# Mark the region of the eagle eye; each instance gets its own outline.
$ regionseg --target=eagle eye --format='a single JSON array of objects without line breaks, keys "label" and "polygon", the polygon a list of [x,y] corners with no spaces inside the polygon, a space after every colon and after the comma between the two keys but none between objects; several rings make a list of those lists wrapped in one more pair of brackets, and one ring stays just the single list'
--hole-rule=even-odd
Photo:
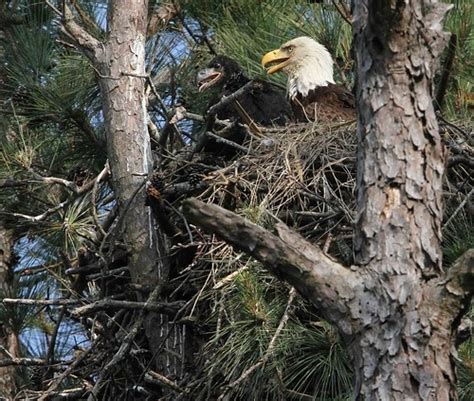
[{"label": "eagle eye", "polygon": [[294,49],[294,47],[292,46],[288,46],[287,48],[287,52],[289,53],[293,53],[292,52]]},{"label": "eagle eye", "polygon": [[214,63],[213,66],[213,68],[218,69],[220,69],[221,68],[221,64],[217,63]]}]

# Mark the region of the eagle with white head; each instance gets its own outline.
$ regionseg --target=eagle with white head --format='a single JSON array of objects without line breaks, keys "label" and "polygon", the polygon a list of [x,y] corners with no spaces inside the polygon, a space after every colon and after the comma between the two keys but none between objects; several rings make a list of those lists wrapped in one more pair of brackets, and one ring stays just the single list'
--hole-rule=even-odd
[{"label": "eagle with white head", "polygon": [[285,43],[278,49],[271,51],[264,55],[261,62],[263,67],[267,69],[269,75],[281,70],[288,76],[287,93],[290,99],[295,117],[297,121],[314,121],[323,123],[327,122],[346,121],[356,119],[354,95],[341,85],[336,85],[333,76],[333,60],[327,49],[321,44],[309,37],[299,37]]}]

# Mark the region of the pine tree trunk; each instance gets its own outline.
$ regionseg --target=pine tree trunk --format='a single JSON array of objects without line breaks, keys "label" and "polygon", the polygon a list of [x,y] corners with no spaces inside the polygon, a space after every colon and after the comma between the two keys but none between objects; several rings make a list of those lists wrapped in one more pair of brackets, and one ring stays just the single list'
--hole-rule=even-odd
[{"label": "pine tree trunk", "polygon": [[[12,282],[12,275],[11,266],[13,246],[13,232],[5,227],[2,221],[0,221],[0,293],[9,295]],[[0,367],[0,399],[13,399],[16,393],[15,374],[15,366],[7,366],[5,367]],[[5,355],[2,351],[0,354],[2,359],[9,359],[12,357],[18,357],[19,343],[17,334],[13,332],[10,327],[0,326],[0,344],[4,349],[8,351],[9,355]]]},{"label": "pine tree trunk", "polygon": [[370,1],[354,2],[354,41],[356,53],[356,80],[359,121],[358,128],[358,200],[357,237],[355,247],[357,261],[361,269],[372,278],[360,293],[360,328],[352,347],[356,360],[357,382],[361,400],[454,400],[455,390],[454,361],[452,355],[454,344],[451,329],[454,317],[437,310],[434,299],[429,299],[424,284],[441,273],[441,256],[442,187],[446,153],[441,140],[433,104],[433,78],[447,37],[439,28],[448,6],[433,1],[401,2],[394,1],[382,2]]},{"label": "pine tree trunk", "polygon": [[[112,182],[119,208],[120,233],[129,253],[128,265],[133,282],[151,290],[158,286],[164,286],[168,280],[169,268],[167,246],[165,238],[154,221],[150,208],[145,205],[146,196],[145,183],[153,168],[150,139],[147,127],[147,99],[145,91],[146,78],[145,57],[145,48],[148,17],[148,0],[116,0],[109,2],[107,39],[103,44],[75,22],[72,12],[66,7],[66,17],[64,27],[91,60],[99,74],[99,83],[102,99],[107,141],[107,153],[112,175]],[[169,327],[167,315],[148,313],[144,323],[146,335],[153,355],[156,359],[156,366],[164,375],[179,375],[180,357],[182,345],[181,326]],[[163,349],[171,351],[167,353]]]},{"label": "pine tree trunk", "polygon": [[150,284],[157,283],[159,271],[157,267],[159,242],[154,234],[155,230],[150,208],[145,207],[145,196],[144,183],[152,168],[151,146],[146,121],[147,115],[145,91],[145,47],[147,20],[147,1],[118,0],[110,3],[109,17],[109,36],[105,46],[105,54],[100,64],[100,71],[102,75],[99,80],[102,95],[107,141],[107,152],[112,173],[113,186],[123,215],[122,226],[126,244],[131,251],[130,271],[135,282]]}]

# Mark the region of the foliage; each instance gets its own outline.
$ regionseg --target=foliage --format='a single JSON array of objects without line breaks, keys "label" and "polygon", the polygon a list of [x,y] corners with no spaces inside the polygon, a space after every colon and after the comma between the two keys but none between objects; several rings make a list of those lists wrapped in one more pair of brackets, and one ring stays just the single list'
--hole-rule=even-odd
[{"label": "foliage", "polygon": [[[87,303],[108,295],[120,300],[136,297],[124,261],[114,256],[121,246],[120,225],[114,218],[115,197],[107,183],[97,184],[94,200],[91,190],[81,193],[40,179],[54,176],[82,187],[102,170],[106,157],[102,107],[96,73],[82,53],[69,45],[68,38],[58,33],[58,19],[45,5],[21,1],[17,13],[25,18],[22,23],[2,30],[0,76],[1,126],[0,181],[11,180],[20,185],[1,188],[1,218],[16,229],[18,262],[13,286],[2,297],[41,299],[62,297]],[[183,224],[178,207],[171,206],[173,216],[182,232],[192,236],[198,257],[184,267],[173,265],[167,297],[185,302],[187,315],[176,316],[191,323],[182,330],[190,339],[195,365],[175,381],[190,389],[195,400],[211,399],[267,356],[272,339],[276,342],[267,359],[249,374],[248,379],[231,389],[231,400],[312,399],[330,401],[349,399],[352,388],[348,357],[336,332],[298,295],[289,306],[290,290],[257,265],[215,238],[208,239]],[[300,34],[317,38],[335,55],[337,81],[352,86],[351,31],[332,4],[283,0],[243,1],[182,1],[182,12],[167,28],[147,41],[147,67],[157,92],[150,89],[149,116],[161,130],[179,105],[185,105],[187,111],[202,114],[207,106],[207,96],[198,93],[193,78],[215,51],[236,58],[250,77],[268,79],[260,65],[261,55]],[[232,168],[196,173],[209,184],[200,197],[223,205],[234,184],[239,197],[238,212],[267,229],[282,219],[312,241],[328,246],[328,252],[348,264],[352,262],[352,238],[349,233],[353,220],[355,171],[353,162],[356,142],[353,125],[334,128],[308,126],[291,130],[268,132],[275,141],[257,157],[248,154]],[[89,359],[75,371],[90,386],[120,346],[136,317],[131,311],[101,312],[90,318],[78,319],[69,314],[60,318],[62,307],[1,306],[0,322],[21,335],[23,356],[46,357],[55,327],[60,329],[54,346],[56,360],[73,359],[75,345],[97,344]],[[458,37],[458,49],[453,67],[444,115],[462,128],[461,132],[443,127],[448,143],[460,145],[462,151],[472,155],[471,120],[469,98],[472,94],[473,56],[472,6],[468,0],[457,0],[446,24]],[[459,164],[449,170],[446,188],[446,212],[444,234],[445,264],[450,266],[463,251],[474,246],[472,212],[459,207],[471,191],[472,181],[469,168]],[[161,395],[161,387],[146,380],[145,373],[161,350],[150,350],[143,337],[137,336],[132,354],[114,371],[114,382],[107,387],[104,397],[138,399],[147,397],[139,389]],[[104,1],[77,1],[89,19],[79,19],[98,39],[104,36],[106,10]],[[473,344],[470,340],[461,348],[460,399],[473,399]],[[177,124],[177,133],[183,137],[160,155],[154,142],[157,159],[165,160],[204,127],[201,122],[185,118]],[[165,183],[168,188],[189,175],[186,167],[176,172],[167,164]],[[104,237],[96,225],[110,219],[116,222]],[[173,257],[187,245],[177,240],[172,247]],[[197,162],[203,169],[220,161],[205,159]],[[82,274],[69,274],[71,269],[84,266],[91,269]],[[68,389],[80,382],[70,378],[59,386]],[[33,389],[33,384],[24,377],[24,391]],[[26,218],[38,216],[49,210],[47,217],[38,221]],[[276,333],[286,313],[288,318],[281,331]],[[270,77],[282,85],[283,76]],[[311,200],[302,191],[317,197]],[[151,9],[162,2],[152,2]]]}]

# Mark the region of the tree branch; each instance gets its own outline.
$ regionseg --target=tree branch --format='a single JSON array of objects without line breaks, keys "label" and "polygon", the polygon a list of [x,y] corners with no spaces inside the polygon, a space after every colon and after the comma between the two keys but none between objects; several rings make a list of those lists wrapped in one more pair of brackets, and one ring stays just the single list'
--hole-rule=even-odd
[{"label": "tree branch", "polygon": [[75,21],[74,15],[69,7],[64,3],[62,27],[63,32],[64,32],[73,38],[77,45],[79,47],[84,50],[84,54],[96,65],[102,59],[104,45],[89,33]]},{"label": "tree branch", "polygon": [[147,302],[125,301],[107,299],[103,299],[87,305],[82,306],[72,310],[71,314],[75,317],[79,317],[99,311],[110,309],[131,309],[142,310],[173,315],[183,306],[183,302],[179,302],[179,301],[167,303],[159,302]]},{"label": "tree branch", "polygon": [[183,202],[183,213],[194,224],[211,233],[216,234],[230,244],[258,260],[265,265],[268,270],[293,286],[304,296],[315,304],[325,314],[326,318],[336,324],[345,333],[352,331],[348,325],[347,302],[353,298],[353,292],[359,281],[358,277],[355,273],[329,258],[316,246],[308,242],[298,234],[292,231],[285,225],[281,223],[276,224],[277,236],[237,215],[216,205],[207,204],[195,199],[189,199]]},{"label": "tree branch", "polygon": [[5,298],[1,301],[5,304],[16,304],[25,305],[48,306],[56,306],[75,305],[81,302],[77,300],[67,299],[26,299],[22,298],[18,299],[9,298]]},{"label": "tree branch", "polygon": [[447,273],[447,281],[446,288],[449,293],[458,296],[472,296],[474,293],[474,248],[467,251],[457,259]]},{"label": "tree branch", "polygon": [[0,367],[13,366],[44,366],[46,362],[46,360],[45,359],[33,358],[9,358],[7,359],[0,359]]},{"label": "tree branch", "polygon": [[149,383],[156,384],[163,386],[172,390],[178,393],[184,394],[188,392],[184,389],[179,386],[173,381],[162,375],[156,372],[149,370],[145,375],[145,381]]},{"label": "tree branch", "polygon": [[255,83],[253,80],[251,80],[239,89],[230,95],[226,96],[223,96],[219,102],[208,109],[207,113],[210,117],[216,114],[218,110],[219,110],[225,106],[229,105],[232,101],[236,100],[237,98],[250,91]]}]

